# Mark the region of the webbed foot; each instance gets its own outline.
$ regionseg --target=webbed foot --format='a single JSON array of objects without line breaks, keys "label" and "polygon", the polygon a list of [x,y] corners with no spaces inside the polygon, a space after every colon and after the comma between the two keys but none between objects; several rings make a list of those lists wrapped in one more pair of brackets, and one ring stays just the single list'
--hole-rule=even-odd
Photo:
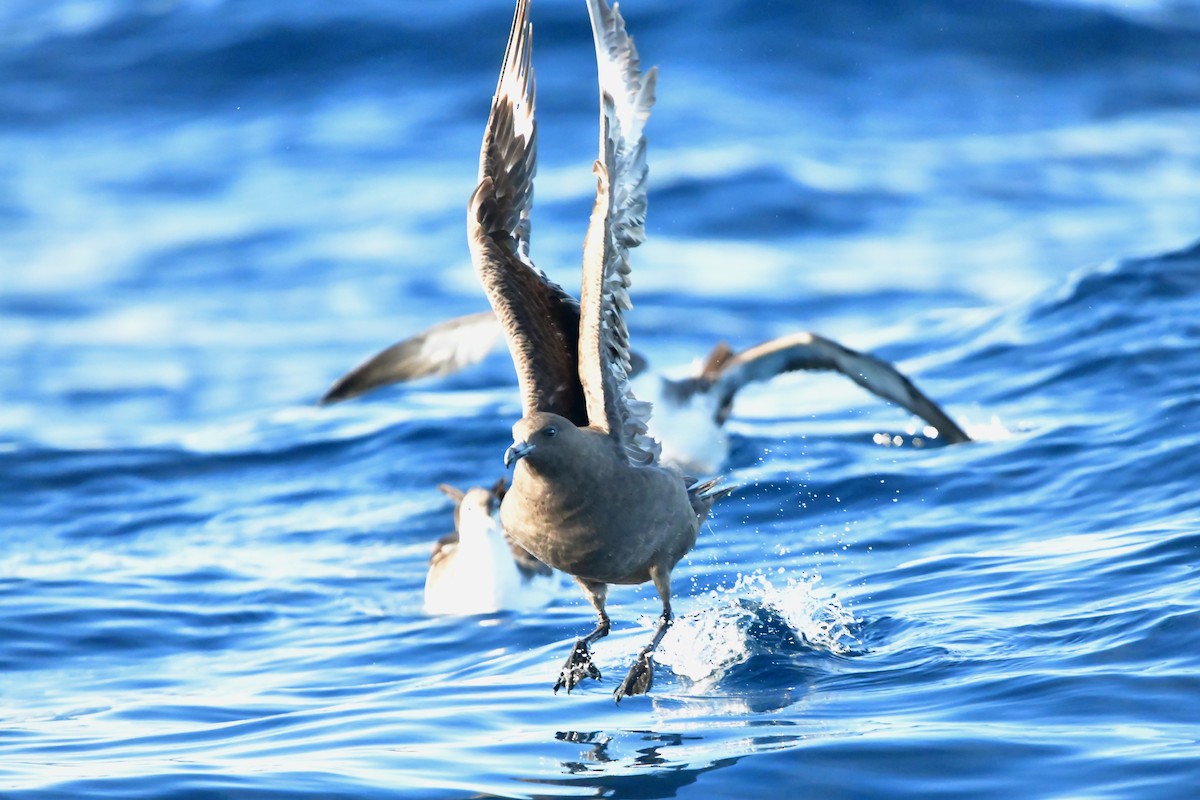
[{"label": "webbed foot", "polygon": [[592,656],[585,641],[581,639],[576,641],[574,648],[565,663],[553,688],[556,694],[560,688],[566,687],[567,694],[585,678],[601,679],[601,673],[593,663]]},{"label": "webbed foot", "polygon": [[614,699],[618,703],[626,696],[645,694],[650,690],[653,682],[653,665],[649,651],[643,651],[638,656],[625,678],[614,692]]}]

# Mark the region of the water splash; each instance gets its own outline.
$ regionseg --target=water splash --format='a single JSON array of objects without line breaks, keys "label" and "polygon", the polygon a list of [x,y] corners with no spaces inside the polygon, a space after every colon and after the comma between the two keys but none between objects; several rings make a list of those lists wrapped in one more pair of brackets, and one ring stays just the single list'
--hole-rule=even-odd
[{"label": "water splash", "polygon": [[859,622],[834,594],[820,585],[820,575],[804,573],[798,578],[788,576],[783,586],[777,586],[761,570],[748,575],[740,575],[732,587],[714,590],[699,601],[695,610],[679,618],[663,640],[655,656],[656,662],[670,668],[675,674],[698,684],[717,683],[738,666],[757,656],[784,656],[818,652],[847,655],[862,647],[854,632]]}]

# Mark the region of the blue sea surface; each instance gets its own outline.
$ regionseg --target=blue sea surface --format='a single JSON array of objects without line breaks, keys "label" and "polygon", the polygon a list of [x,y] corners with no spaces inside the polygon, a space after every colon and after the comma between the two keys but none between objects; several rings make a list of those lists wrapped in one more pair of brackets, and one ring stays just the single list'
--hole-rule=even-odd
[{"label": "blue sea surface", "polygon": [[[440,320],[487,307],[466,254],[464,215],[512,10],[505,1],[4,0],[0,23],[0,798],[195,798],[1194,798],[1200,773],[1200,3],[1175,0],[624,1],[621,6],[645,64],[660,67],[658,102],[649,124],[649,241],[634,253],[632,341],[657,367],[684,367],[722,338],[737,347],[808,329],[894,361],[978,440],[966,446],[913,446],[914,420],[834,375],[789,375],[739,394],[726,479],[742,488],[719,505],[675,577],[677,624],[662,645],[652,694],[613,704],[612,690],[651,631],[658,608],[652,587],[612,589],[613,634],[595,648],[603,679],[555,696],[550,688],[574,638],[592,627],[591,608],[572,588],[542,611],[444,619],[422,614],[422,586],[432,542],[452,527],[450,504],[434,486],[494,483],[520,407],[509,358],[327,409],[314,404],[330,382],[369,353]],[[533,0],[540,150],[531,254],[554,279],[573,290],[595,184],[596,76],[586,10],[579,0]]]}]

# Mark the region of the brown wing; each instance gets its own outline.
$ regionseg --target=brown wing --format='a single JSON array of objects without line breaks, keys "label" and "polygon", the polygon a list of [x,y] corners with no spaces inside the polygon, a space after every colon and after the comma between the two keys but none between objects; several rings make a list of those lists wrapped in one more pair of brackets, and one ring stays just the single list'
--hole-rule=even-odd
[{"label": "brown wing", "polygon": [[635,399],[628,382],[631,369],[629,338],[623,312],[631,307],[628,289],[630,282],[630,250],[645,239],[646,189],[646,143],[643,129],[654,103],[655,69],[642,75],[637,52],[618,11],[601,0],[588,0],[596,52],[600,92],[600,158],[596,161],[597,194],[584,250],[579,349],[580,372],[590,425],[608,432],[620,443],[631,463],[653,463],[659,455],[659,444],[647,434],[650,405]]},{"label": "brown wing", "polygon": [[533,266],[529,258],[529,221],[536,161],[535,86],[530,60],[532,29],[528,19],[528,0],[518,0],[504,61],[481,149],[479,183],[468,205],[468,238],[474,266],[504,332],[518,377],[524,414],[543,410],[557,413],[580,425],[587,425],[586,409],[578,374],[578,303]]},{"label": "brown wing", "polygon": [[873,356],[852,350],[820,335],[804,332],[765,342],[740,353],[709,360],[714,374],[714,389],[717,393],[719,413],[727,415],[735,394],[741,387],[750,382],[767,380],[783,372],[802,370],[826,370],[839,372],[878,396],[896,403],[924,419],[938,430],[942,438],[950,444],[970,441],[970,437],[937,405],[891,364]]}]

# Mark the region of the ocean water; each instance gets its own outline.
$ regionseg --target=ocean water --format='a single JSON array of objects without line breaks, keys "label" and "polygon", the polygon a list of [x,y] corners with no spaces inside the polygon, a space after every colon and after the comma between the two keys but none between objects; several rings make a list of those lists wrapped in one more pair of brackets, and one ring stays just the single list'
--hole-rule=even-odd
[{"label": "ocean water", "polygon": [[[913,447],[913,420],[833,376],[787,376],[739,395],[727,478],[742,488],[720,505],[676,575],[678,623],[663,643],[653,693],[614,704],[610,693],[652,627],[657,605],[648,587],[613,589],[614,633],[595,649],[603,680],[557,696],[549,690],[574,637],[591,628],[591,610],[571,588],[543,611],[451,619],[423,616],[420,597],[430,546],[452,523],[437,483],[492,484],[519,408],[509,361],[499,354],[475,370],[323,410],[313,404],[330,382],[364,356],[437,320],[485,307],[465,250],[464,210],[512,8],[498,1],[5,0],[0,12],[0,798],[734,798],[762,794],[822,798],[1193,798],[1200,774],[1200,4],[1178,0],[928,0],[816,2],[627,0],[622,6],[644,60],[662,71],[650,135],[649,241],[635,253],[633,343],[659,367],[686,365],[722,338],[739,347],[805,328],[894,360],[979,440],[971,445]],[[594,63],[583,2],[534,0],[540,151],[532,255],[556,280],[574,288],[591,197],[596,118]]]}]

